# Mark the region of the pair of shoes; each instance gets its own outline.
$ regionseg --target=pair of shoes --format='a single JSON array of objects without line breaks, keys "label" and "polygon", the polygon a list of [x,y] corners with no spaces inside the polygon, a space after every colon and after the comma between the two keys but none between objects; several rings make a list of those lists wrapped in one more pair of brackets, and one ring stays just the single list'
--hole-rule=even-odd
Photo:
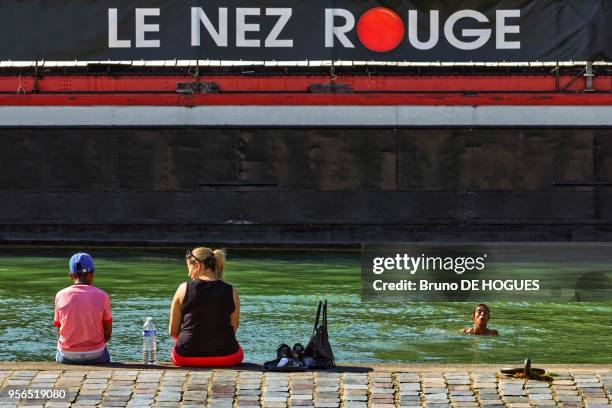
[{"label": "pair of shoes", "polygon": [[277,349],[277,358],[278,360],[277,367],[293,367],[295,368],[304,366],[303,359],[304,348],[302,344],[296,343],[292,349],[286,344],[281,344]]},{"label": "pair of shoes", "polygon": [[286,344],[282,343],[277,349],[277,359],[287,358],[291,358],[295,360],[302,360],[304,351],[303,344],[297,343],[291,348]]}]

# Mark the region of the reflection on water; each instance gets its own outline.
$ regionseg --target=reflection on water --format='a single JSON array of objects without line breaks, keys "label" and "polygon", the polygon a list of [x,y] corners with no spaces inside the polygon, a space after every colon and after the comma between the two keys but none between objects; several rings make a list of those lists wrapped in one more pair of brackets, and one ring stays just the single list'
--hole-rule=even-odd
[{"label": "reflection on water", "polygon": [[[458,331],[469,323],[473,303],[361,303],[360,298],[359,253],[309,252],[233,252],[228,255],[226,280],[238,288],[241,298],[241,323],[238,336],[249,361],[259,362],[273,358],[279,343],[307,342],[313,324],[316,302],[323,297],[329,300],[330,338],[339,362],[469,362],[510,363],[522,361],[527,355],[537,363],[612,363],[611,323],[612,308],[609,304],[579,303],[548,304],[508,303],[490,304],[492,312],[491,326],[502,333],[499,338],[462,336]],[[170,300],[178,285],[187,278],[181,251],[145,252],[133,250],[92,250],[97,269],[95,284],[110,294],[114,322],[113,339],[109,346],[114,360],[133,361],[140,359],[140,331],[144,316],[152,316],[158,326],[160,359],[167,360],[172,343],[167,333]],[[0,252],[0,360],[52,360],[57,336],[53,324],[53,302],[55,293],[69,284],[67,269],[68,258],[75,251],[71,249],[15,250]]]}]

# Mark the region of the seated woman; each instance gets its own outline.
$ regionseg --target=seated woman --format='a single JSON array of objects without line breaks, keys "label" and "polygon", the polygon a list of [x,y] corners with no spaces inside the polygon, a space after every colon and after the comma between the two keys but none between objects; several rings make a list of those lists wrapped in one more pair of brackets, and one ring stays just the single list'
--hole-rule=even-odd
[{"label": "seated woman", "polygon": [[224,367],[237,365],[243,362],[244,353],[236,339],[235,334],[239,324],[239,313],[240,307],[238,293],[233,287],[223,281],[223,272],[225,261],[225,253],[221,250],[200,247],[186,252],[186,262],[190,281],[179,286],[173,299],[170,312],[169,333],[176,341],[171,357],[173,363],[178,366]]},{"label": "seated woman", "polygon": [[472,319],[474,323],[473,327],[465,328],[461,331],[465,334],[474,335],[496,336],[500,335],[497,330],[487,328],[487,324],[490,319],[490,312],[489,307],[485,304],[478,304],[472,314]]}]

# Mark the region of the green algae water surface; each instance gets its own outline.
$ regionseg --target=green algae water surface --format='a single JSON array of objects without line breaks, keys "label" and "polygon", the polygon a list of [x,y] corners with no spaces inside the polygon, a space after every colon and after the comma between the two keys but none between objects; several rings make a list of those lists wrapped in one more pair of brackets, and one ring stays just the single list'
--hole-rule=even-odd
[{"label": "green algae water surface", "polygon": [[[301,251],[229,251],[224,279],[237,287],[241,298],[241,322],[237,336],[246,353],[246,361],[259,362],[272,359],[279,343],[307,342],[311,331],[318,299],[328,299],[330,338],[339,363],[453,362],[518,363],[528,356],[537,363],[612,363],[612,305],[608,303],[491,303],[492,317],[489,327],[500,330],[499,338],[462,336],[459,329],[469,325],[473,303],[362,303],[360,293],[359,252]],[[182,250],[163,250],[56,248],[52,249],[0,249],[0,361],[53,360],[57,335],[53,323],[53,305],[55,292],[70,284],[67,267],[70,255],[79,250],[88,251],[94,258],[96,265],[95,285],[110,293],[113,316],[113,337],[109,347],[113,361],[139,361],[141,354],[141,327],[145,316],[152,316],[158,328],[158,360],[168,360],[172,342],[167,333],[170,301],[178,285],[188,279]]]}]

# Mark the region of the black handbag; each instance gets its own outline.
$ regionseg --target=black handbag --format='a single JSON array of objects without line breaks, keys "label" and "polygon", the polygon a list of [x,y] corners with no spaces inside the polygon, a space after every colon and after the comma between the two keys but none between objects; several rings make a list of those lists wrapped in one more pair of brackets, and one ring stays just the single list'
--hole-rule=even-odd
[{"label": "black handbag", "polygon": [[[313,358],[314,362],[311,368],[320,369],[326,369],[335,367],[334,355],[329,341],[328,334],[327,311],[327,301],[319,301],[312,335],[305,349],[304,355]],[[321,325],[318,324],[321,319]]]}]

